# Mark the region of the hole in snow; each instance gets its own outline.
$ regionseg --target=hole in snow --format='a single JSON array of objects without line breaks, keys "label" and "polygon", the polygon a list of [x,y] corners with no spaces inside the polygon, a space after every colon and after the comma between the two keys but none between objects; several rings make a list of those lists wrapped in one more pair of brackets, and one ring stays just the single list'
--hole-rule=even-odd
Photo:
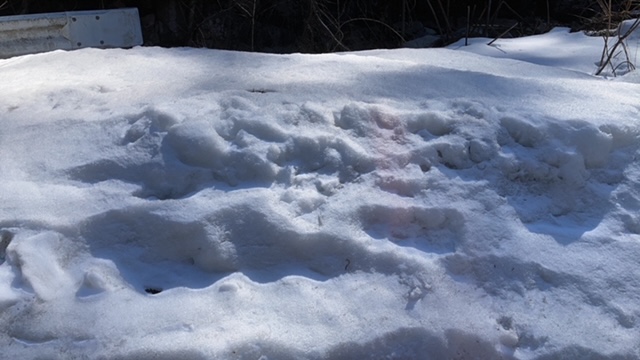
[{"label": "hole in snow", "polygon": [[13,233],[7,230],[1,230],[0,233],[0,264],[2,264],[3,263],[6,256],[6,250],[14,235]]},{"label": "hole in snow", "polygon": [[145,289],[144,289],[146,293],[153,295],[161,293],[163,290],[162,288],[156,287],[145,287]]}]

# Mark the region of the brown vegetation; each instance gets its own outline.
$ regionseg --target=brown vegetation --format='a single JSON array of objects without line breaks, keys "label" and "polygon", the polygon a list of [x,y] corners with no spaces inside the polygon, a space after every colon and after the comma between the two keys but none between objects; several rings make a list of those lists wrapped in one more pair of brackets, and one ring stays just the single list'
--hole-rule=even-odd
[{"label": "brown vegetation", "polygon": [[[568,26],[574,29],[593,28],[604,25],[603,19],[608,19],[601,5],[608,0],[537,0],[533,1],[511,0],[267,0],[72,0],[49,1],[28,0],[0,0],[0,15],[126,7],[138,7],[141,17],[146,45],[175,46],[192,46],[251,51],[278,52],[324,52],[378,48],[391,48],[401,46],[407,41],[430,35],[439,39],[433,45],[437,46],[452,42],[469,35],[514,37],[545,32],[555,26]],[[638,1],[618,0],[611,5],[612,13],[629,18],[634,8],[624,7]]]}]

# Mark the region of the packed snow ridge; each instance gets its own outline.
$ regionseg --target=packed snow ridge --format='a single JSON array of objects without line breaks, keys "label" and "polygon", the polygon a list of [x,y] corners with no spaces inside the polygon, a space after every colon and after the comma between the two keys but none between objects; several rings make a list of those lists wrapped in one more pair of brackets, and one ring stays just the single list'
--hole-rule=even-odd
[{"label": "packed snow ridge", "polygon": [[[479,41],[467,48],[378,51],[324,55],[265,55],[209,50],[144,48],[46,53],[0,61],[0,196],[0,358],[207,359],[631,359],[640,357],[640,78],[634,72],[614,80],[591,76],[602,40],[559,29],[545,36],[503,41],[489,49]],[[557,51],[558,64],[549,54]]]}]

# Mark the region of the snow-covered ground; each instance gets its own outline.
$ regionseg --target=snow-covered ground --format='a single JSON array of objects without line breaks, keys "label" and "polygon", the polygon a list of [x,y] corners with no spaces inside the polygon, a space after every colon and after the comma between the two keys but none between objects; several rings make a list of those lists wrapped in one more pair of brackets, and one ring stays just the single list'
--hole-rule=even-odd
[{"label": "snow-covered ground", "polygon": [[548,34],[487,44],[488,39],[474,39],[468,48],[456,43],[448,49],[410,49],[319,55],[270,55],[195,49],[86,50],[32,55],[0,61],[0,359],[554,359],[639,358],[640,350],[640,78],[636,72],[614,79],[591,76],[601,53],[602,40],[557,29]]}]

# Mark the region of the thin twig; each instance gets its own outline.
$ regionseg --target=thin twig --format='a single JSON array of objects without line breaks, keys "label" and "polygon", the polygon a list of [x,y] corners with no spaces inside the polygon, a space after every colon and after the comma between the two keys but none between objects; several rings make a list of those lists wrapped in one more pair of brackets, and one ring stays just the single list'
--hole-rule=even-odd
[{"label": "thin twig", "polygon": [[403,43],[406,42],[406,41],[402,35],[392,27],[385,23],[379,20],[367,18],[356,18],[346,21],[340,25],[340,28],[345,25],[352,22],[358,21],[362,21],[373,22],[382,25],[391,31],[399,37]]},{"label": "thin twig", "polygon": [[256,10],[257,0],[253,0],[252,6],[252,10],[250,11],[241,4],[237,3],[238,7],[248,15],[251,20],[251,51],[254,51],[255,28],[256,12]]},{"label": "thin twig", "polygon": [[467,18],[466,31],[465,42],[465,46],[468,46],[468,40],[470,33],[470,15],[471,9],[470,11],[470,6],[467,6]]},{"label": "thin twig", "polygon": [[427,3],[430,9],[436,23],[436,25],[438,28],[439,32],[441,35],[445,33],[444,32],[442,26],[441,26],[439,21],[438,16],[434,8],[431,3],[431,0],[427,0]]},{"label": "thin twig", "polygon": [[313,11],[317,19],[322,26],[327,31],[337,44],[343,48],[344,50],[348,51],[350,50],[347,46],[343,44],[341,40],[336,37],[335,35],[324,22],[320,17],[319,13],[317,11]]},{"label": "thin twig", "polygon": [[[618,39],[613,47],[609,51],[607,47],[607,56],[605,60],[600,64],[598,69],[594,75],[600,75],[606,66],[610,65],[612,68],[614,76],[616,75],[614,70],[618,67],[612,64],[613,59],[618,54],[617,50],[619,46],[625,47],[627,45],[623,42],[640,27],[640,18],[637,18],[627,30],[624,34],[619,34]],[[630,62],[628,55],[626,61]],[[605,40],[605,46],[607,43]]]},{"label": "thin twig", "polygon": [[506,34],[518,25],[520,24],[517,22],[514,24],[509,28],[502,33],[487,44],[489,46],[493,44],[496,41]]},{"label": "thin twig", "polygon": [[550,11],[550,7],[549,0],[546,0],[546,11],[547,23],[546,30],[550,29]]},{"label": "thin twig", "polygon": [[488,0],[487,14],[485,32],[485,36],[487,36],[489,35],[488,30],[489,32],[489,28],[491,9],[491,0]]},{"label": "thin twig", "polygon": [[449,20],[449,15],[448,11],[444,8],[441,0],[439,0],[438,3],[440,7],[446,27],[446,34],[442,34],[440,35],[445,35],[447,39],[451,37],[451,26]]}]

